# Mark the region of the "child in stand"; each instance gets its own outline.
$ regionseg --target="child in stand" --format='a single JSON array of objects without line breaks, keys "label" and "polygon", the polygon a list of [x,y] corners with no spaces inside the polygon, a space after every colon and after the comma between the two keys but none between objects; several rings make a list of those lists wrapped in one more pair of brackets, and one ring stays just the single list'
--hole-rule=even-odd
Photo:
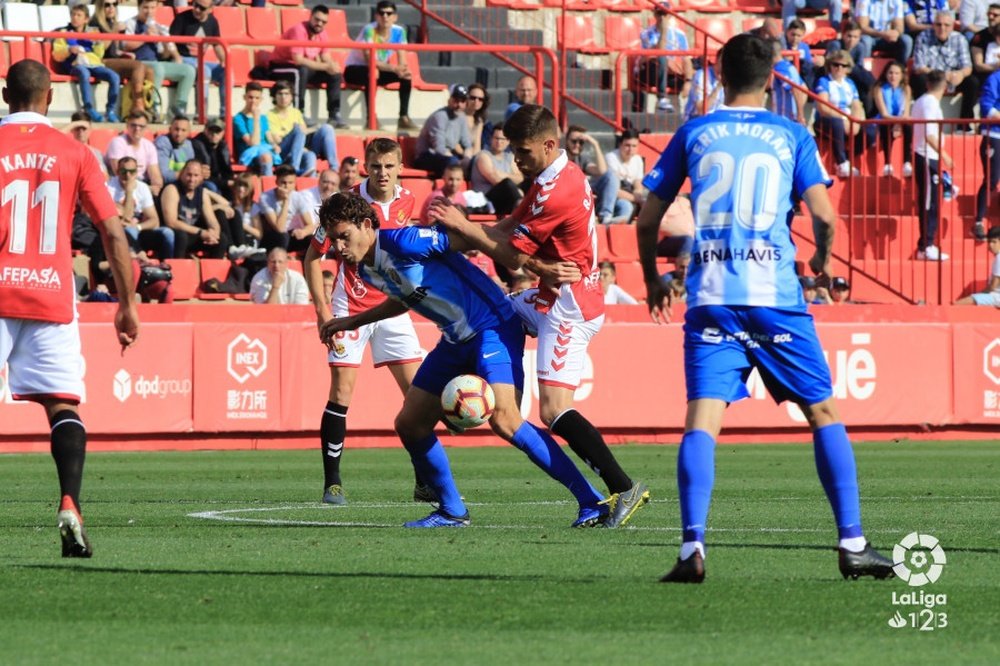
[{"label": "child in stand", "polygon": [[[912,96],[905,68],[901,63],[894,61],[886,65],[877,81],[873,96],[878,111],[876,118],[894,118],[909,119]],[[902,136],[903,142],[903,177],[909,177],[913,174],[911,161],[913,132],[912,125],[902,123],[879,125],[880,141],[885,159],[883,175],[892,175],[894,171],[891,161],[892,141]]]}]

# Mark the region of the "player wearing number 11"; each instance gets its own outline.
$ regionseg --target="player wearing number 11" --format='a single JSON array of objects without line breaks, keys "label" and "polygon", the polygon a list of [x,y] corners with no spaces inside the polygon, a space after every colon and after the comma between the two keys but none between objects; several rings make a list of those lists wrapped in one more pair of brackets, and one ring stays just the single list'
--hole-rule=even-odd
[{"label": "player wearing number 11", "polygon": [[795,247],[790,237],[793,201],[804,199],[812,216],[817,251],[808,264],[821,278],[828,278],[836,212],[825,189],[831,181],[822,167],[814,139],[802,126],[763,109],[771,73],[772,51],[770,44],[749,34],[732,38],[720,51],[726,104],[714,113],[688,122],[677,131],[655,167],[643,181],[651,195],[640,213],[637,232],[651,315],[656,322],[669,320],[670,292],[661,281],[655,261],[659,222],[687,176],[691,179],[691,198],[695,221],[695,243],[686,280],[687,300],[684,347],[688,406],[684,434],[678,456],[677,471],[683,535],[680,557],[662,582],[700,583],[704,577],[704,540],[714,475],[714,450],[727,404],[748,396],[745,382],[755,366],[776,401],[791,400],[800,406],[812,430],[816,466],[834,514],[839,535],[840,571],[846,577],[869,575],[880,578],[892,577],[892,562],[875,551],[865,539],[862,529],[854,454],[832,396],[830,373],[794,271]]},{"label": "player wearing number 11", "polygon": [[10,67],[2,95],[11,112],[0,124],[0,291],[0,367],[8,363],[8,385],[14,399],[36,401],[44,407],[51,427],[51,452],[57,468],[61,493],[58,517],[63,557],[90,557],[92,553],[80,512],[79,500],[87,437],[77,409],[83,393],[81,348],[77,318],[70,240],[74,210],[80,202],[101,232],[120,301],[114,322],[123,349],[135,341],[138,331],[130,257],[124,231],[94,155],[86,146],[53,129],[46,115],[53,96],[47,67],[38,62],[24,59]]}]

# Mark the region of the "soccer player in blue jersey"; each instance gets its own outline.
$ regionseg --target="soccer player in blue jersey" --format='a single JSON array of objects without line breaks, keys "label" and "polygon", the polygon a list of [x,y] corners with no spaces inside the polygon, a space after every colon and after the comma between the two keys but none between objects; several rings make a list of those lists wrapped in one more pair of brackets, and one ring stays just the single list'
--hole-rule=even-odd
[{"label": "soccer player in blue jersey", "polygon": [[[527,454],[530,460],[569,489],[581,506],[574,527],[595,526],[609,513],[603,499],[546,431],[522,419],[518,405],[524,378],[522,359],[525,340],[521,320],[499,286],[459,253],[470,248],[466,242],[437,226],[380,229],[379,219],[364,198],[350,193],[335,193],[322,204],[319,212],[321,231],[344,262],[357,265],[359,277],[390,297],[385,302],[356,315],[328,320],[321,326],[320,337],[329,346],[337,332],[351,330],[413,309],[435,323],[443,333],[440,341],[424,360],[405,395],[403,407],[395,419],[395,429],[424,482],[431,486],[440,500],[439,508],[425,518],[404,524],[408,527],[461,527],[470,524],[469,514],[453,480],[447,456],[433,429],[443,415],[439,396],[447,382],[459,374],[474,373],[486,379],[494,390],[497,405],[489,423],[495,433]],[[564,281],[580,280],[582,276],[576,265],[567,263],[552,267]]]},{"label": "soccer player in blue jersey", "polygon": [[812,216],[817,251],[808,264],[821,279],[829,279],[831,250],[836,213],[826,190],[831,181],[822,167],[814,139],[804,127],[763,109],[765,94],[772,72],[772,46],[749,34],[732,38],[721,51],[726,104],[714,113],[687,123],[678,130],[655,167],[643,181],[651,194],[639,217],[637,232],[651,315],[655,322],[669,321],[670,292],[661,283],[655,261],[659,221],[687,177],[692,178],[691,200],[695,218],[695,243],[686,279],[687,297],[684,350],[688,405],[677,470],[683,534],[680,558],[662,582],[700,583],[704,579],[705,533],[714,475],[714,450],[727,404],[749,395],[744,383],[755,366],[776,401],[791,400],[800,406],[813,432],[816,467],[834,513],[839,535],[839,569],[844,576],[892,577],[892,562],[875,551],[863,536],[854,454],[832,396],[831,377],[794,271],[795,248],[790,237],[793,201],[803,198]]}]

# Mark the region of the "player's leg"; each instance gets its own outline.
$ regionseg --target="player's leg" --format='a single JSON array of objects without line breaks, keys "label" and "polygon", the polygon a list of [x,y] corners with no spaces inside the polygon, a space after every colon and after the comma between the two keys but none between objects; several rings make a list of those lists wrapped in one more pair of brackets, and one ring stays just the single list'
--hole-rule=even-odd
[{"label": "player's leg", "polygon": [[357,377],[357,367],[350,366],[330,365],[330,387],[328,402],[324,408],[320,426],[320,434],[324,474],[324,503],[341,505],[346,503],[340,471],[340,467],[346,434],[347,413],[352,398]]},{"label": "player's leg", "polygon": [[[404,396],[405,396],[411,384],[419,366],[419,361],[411,361],[386,365]],[[422,481],[415,467],[414,472],[414,501],[433,502],[437,502],[437,499],[430,490],[429,486]]]}]

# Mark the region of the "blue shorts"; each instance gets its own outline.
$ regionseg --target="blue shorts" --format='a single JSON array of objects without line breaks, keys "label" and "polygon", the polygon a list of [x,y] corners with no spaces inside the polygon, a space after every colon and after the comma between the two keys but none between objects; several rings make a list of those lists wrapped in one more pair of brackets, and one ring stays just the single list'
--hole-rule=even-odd
[{"label": "blue shorts", "polygon": [[471,339],[459,344],[451,343],[442,338],[433,350],[429,352],[420,366],[413,381],[413,385],[435,395],[440,394],[446,384],[455,377],[462,374],[475,374],[481,376],[490,384],[512,384],[517,391],[522,391],[524,380],[523,355],[524,351],[524,333],[521,321],[517,316],[498,327],[484,330]]},{"label": "blue shorts", "polygon": [[687,311],[685,321],[684,357],[688,400],[707,398],[721,399],[729,403],[750,396],[745,383],[753,368],[757,368],[766,387],[777,403],[789,400],[799,404],[812,405],[831,398],[833,382],[817,336],[812,316],[805,311],[753,306],[711,306],[695,307]]}]

